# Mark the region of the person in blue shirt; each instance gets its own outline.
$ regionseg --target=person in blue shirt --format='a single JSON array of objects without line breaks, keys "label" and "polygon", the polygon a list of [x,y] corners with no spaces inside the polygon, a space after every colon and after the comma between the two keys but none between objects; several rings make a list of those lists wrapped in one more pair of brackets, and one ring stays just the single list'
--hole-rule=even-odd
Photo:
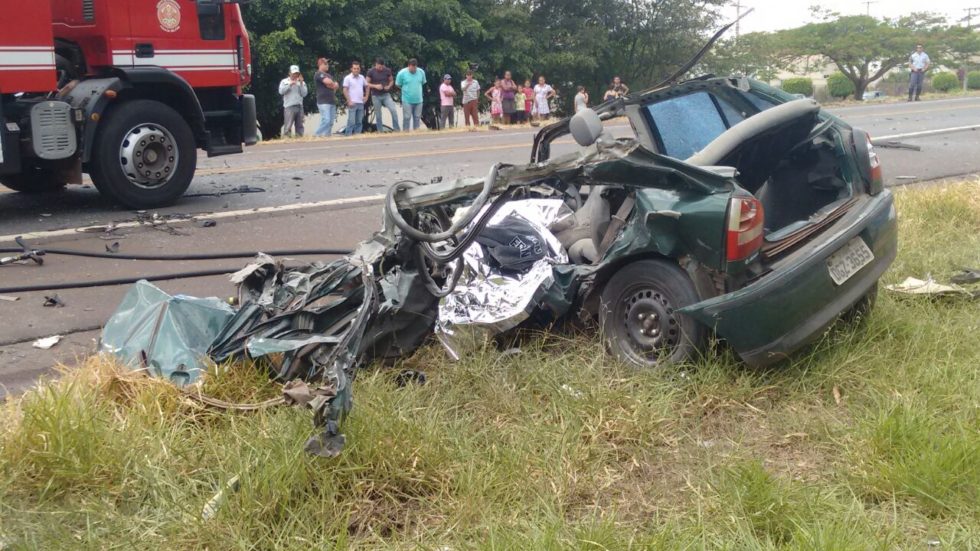
[{"label": "person in blue shirt", "polygon": [[402,130],[407,131],[420,128],[423,102],[423,87],[426,82],[426,76],[424,70],[418,66],[417,59],[413,58],[408,61],[407,66],[399,71],[395,80],[395,84],[401,91],[403,118]]}]

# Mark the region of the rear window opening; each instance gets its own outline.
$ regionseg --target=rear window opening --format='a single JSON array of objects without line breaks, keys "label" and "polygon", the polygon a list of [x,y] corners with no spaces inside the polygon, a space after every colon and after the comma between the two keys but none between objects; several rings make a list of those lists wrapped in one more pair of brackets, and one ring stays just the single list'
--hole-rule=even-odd
[{"label": "rear window opening", "polygon": [[[738,184],[759,200],[764,212],[764,254],[777,255],[793,247],[773,245],[789,239],[795,243],[814,233],[846,209],[852,196],[852,173],[842,138],[830,119],[820,115],[815,103],[809,102],[779,108],[792,116],[778,116],[769,110],[774,106],[751,92],[743,94],[751,103],[765,109],[756,115],[741,112],[725,99],[715,94],[701,91],[645,105],[659,150],[671,157],[702,166],[726,166],[736,168]],[[746,120],[757,120],[757,126],[748,138],[736,138],[739,134],[726,131]]]}]

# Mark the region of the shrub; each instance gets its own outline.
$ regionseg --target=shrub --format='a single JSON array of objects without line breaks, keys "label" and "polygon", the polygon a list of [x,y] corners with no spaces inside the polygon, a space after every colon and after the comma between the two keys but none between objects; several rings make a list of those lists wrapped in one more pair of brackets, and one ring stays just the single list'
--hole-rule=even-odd
[{"label": "shrub", "polygon": [[980,71],[972,71],[968,73],[966,78],[967,82],[967,88],[971,90],[975,90],[980,89]]},{"label": "shrub", "polygon": [[782,84],[782,88],[785,92],[793,94],[802,94],[806,96],[813,96],[813,84],[812,79],[805,77],[794,77],[783,80]]},{"label": "shrub", "polygon": [[836,98],[844,98],[854,93],[855,89],[853,82],[842,73],[838,72],[831,75],[827,78],[827,84],[830,95]]},{"label": "shrub", "polygon": [[936,90],[942,92],[948,92],[955,89],[960,85],[959,80],[955,74],[951,72],[941,72],[932,77],[932,87]]}]

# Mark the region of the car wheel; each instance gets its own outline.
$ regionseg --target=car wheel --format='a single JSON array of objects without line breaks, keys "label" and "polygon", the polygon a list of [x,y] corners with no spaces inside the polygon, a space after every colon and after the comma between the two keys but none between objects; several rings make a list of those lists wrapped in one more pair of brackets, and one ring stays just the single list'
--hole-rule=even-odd
[{"label": "car wheel", "polygon": [[0,176],[0,183],[12,190],[24,193],[44,193],[60,191],[67,185],[54,171],[36,166],[26,167],[23,172],[16,174]]},{"label": "car wheel", "polygon": [[700,301],[690,276],[678,266],[662,260],[642,260],[630,264],[619,270],[605,285],[600,300],[600,323],[607,348],[620,359],[641,367],[653,367],[666,363],[678,363],[693,359],[700,351],[706,337],[706,328],[692,318],[680,314],[675,310]]},{"label": "car wheel", "polygon": [[194,136],[188,124],[175,110],[160,102],[148,100],[137,100],[117,105],[107,116],[97,132],[91,165],[91,176],[99,191],[130,208],[152,208],[170,205],[186,191],[194,175],[197,160]]}]

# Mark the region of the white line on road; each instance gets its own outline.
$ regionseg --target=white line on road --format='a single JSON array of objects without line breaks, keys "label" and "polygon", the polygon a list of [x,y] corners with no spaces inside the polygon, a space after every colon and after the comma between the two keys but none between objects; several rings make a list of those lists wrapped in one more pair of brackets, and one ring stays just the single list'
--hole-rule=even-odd
[{"label": "white line on road", "polygon": [[980,124],[974,124],[965,126],[928,130],[908,133],[882,136],[872,136],[873,141],[877,141],[898,139],[916,137],[923,137],[942,134],[966,131],[976,130],[980,129]]},{"label": "white line on road", "polygon": [[[224,219],[261,214],[278,213],[315,209],[336,206],[345,206],[360,203],[366,203],[384,200],[384,195],[363,196],[283,205],[267,207],[261,207],[214,213],[198,213],[186,219],[168,221],[169,225],[191,222],[198,218],[215,219]],[[44,239],[74,235],[81,233],[94,232],[106,225],[96,225],[83,227],[25,233],[0,236],[0,242],[11,242],[18,236],[32,240]],[[115,228],[137,228],[141,226],[149,226],[146,222],[131,221],[116,224]]]}]

